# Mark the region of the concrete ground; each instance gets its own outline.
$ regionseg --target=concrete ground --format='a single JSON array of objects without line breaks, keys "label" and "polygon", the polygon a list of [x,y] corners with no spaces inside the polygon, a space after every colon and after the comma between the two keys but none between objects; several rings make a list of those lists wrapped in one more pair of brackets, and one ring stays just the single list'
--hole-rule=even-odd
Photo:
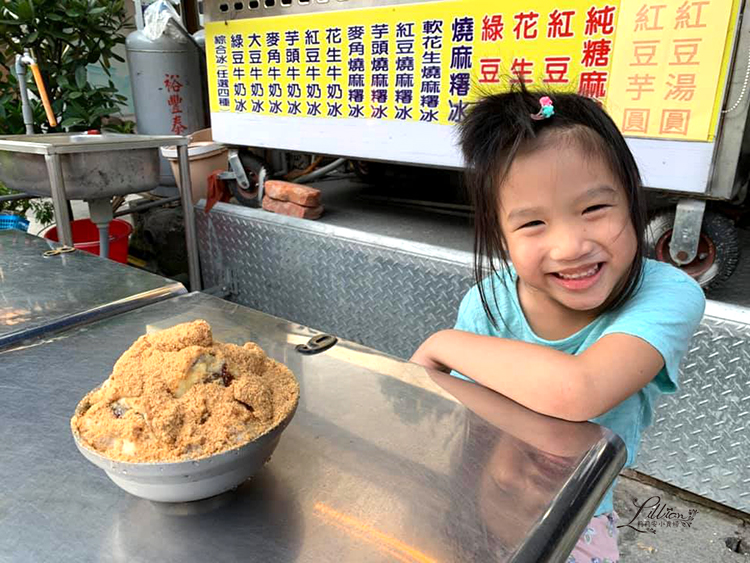
[{"label": "concrete ground", "polygon": [[628,476],[634,473],[628,472],[621,477],[615,490],[615,509],[620,517],[619,526],[629,523],[638,510],[633,503],[634,499],[640,504],[655,495],[659,496],[663,505],[685,515],[691,509],[697,509],[691,528],[655,528],[655,533],[641,533],[628,527],[620,528],[619,543],[622,563],[750,563],[750,515],[728,514],[717,507],[711,507],[681,497],[690,495],[676,495],[671,487],[662,485],[654,486]]}]

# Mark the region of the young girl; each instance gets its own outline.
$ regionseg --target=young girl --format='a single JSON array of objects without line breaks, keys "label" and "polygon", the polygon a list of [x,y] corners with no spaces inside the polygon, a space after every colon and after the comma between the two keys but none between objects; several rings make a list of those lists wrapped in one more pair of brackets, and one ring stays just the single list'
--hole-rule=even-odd
[{"label": "young girl", "polygon": [[[573,94],[544,94],[517,87],[506,93],[488,96],[476,103],[459,130],[475,214],[475,285],[462,300],[454,330],[439,331],[426,340],[413,355],[412,361],[478,382],[540,413],[573,421],[592,420],[615,431],[624,441],[628,450],[627,467],[634,463],[643,429],[651,423],[653,402],[660,393],[673,393],[677,389],[679,364],[703,315],[705,298],[698,284],[675,267],[643,258],[645,209],[638,166],[615,124],[595,101]],[[583,563],[619,560],[612,488],[607,493],[567,562]]]}]

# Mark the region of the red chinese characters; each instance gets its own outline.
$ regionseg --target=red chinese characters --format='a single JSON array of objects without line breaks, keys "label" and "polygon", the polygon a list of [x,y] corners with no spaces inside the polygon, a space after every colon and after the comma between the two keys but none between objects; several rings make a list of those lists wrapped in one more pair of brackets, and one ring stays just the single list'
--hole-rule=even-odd
[{"label": "red chinese characters", "polygon": [[637,12],[635,20],[635,32],[644,31],[659,31],[664,29],[663,24],[660,23],[661,13],[663,9],[667,7],[666,4],[660,4],[654,5],[644,4]]},{"label": "red chinese characters", "polygon": [[610,55],[612,48],[612,41],[608,39],[601,39],[597,40],[589,39],[584,41],[582,63],[583,67],[605,67],[609,66],[610,60]]},{"label": "red chinese characters", "polygon": [[588,36],[599,34],[608,36],[614,34],[614,19],[616,10],[615,6],[607,6],[600,8],[592,7],[587,12],[586,24],[584,34]]},{"label": "red chinese characters", "polygon": [[502,62],[501,58],[482,58],[480,61],[480,68],[479,83],[500,83],[500,71]]},{"label": "red chinese characters", "polygon": [[697,86],[696,81],[696,74],[692,73],[681,73],[679,74],[669,74],[669,79],[666,83],[668,89],[664,97],[665,100],[692,101]]},{"label": "red chinese characters", "polygon": [[706,24],[702,22],[703,8],[711,3],[708,0],[690,2],[686,1],[681,6],[677,8],[677,13],[675,19],[675,30],[684,29],[705,28]]},{"label": "red chinese characters", "polygon": [[[702,42],[706,32],[699,29],[707,27],[708,14],[712,7],[709,0],[685,0],[678,4],[669,4],[662,2],[644,2],[633,12],[632,19],[628,24],[636,35],[631,42],[632,55],[629,64],[633,71],[628,75],[625,91],[629,100],[636,103],[625,109],[621,125],[623,132],[637,134],[655,134],[682,137],[688,136],[693,109],[690,105],[697,99],[698,83],[698,68],[702,62]],[[668,104],[666,108],[652,111],[647,107],[664,103]],[[662,75],[656,70],[659,66],[668,71]],[[648,123],[652,113],[657,114]]]},{"label": "red chinese characters", "polygon": [[661,134],[680,135],[682,136],[687,135],[691,111],[688,109],[665,109],[662,113],[662,117],[659,132]]},{"label": "red chinese characters", "polygon": [[516,23],[513,29],[516,40],[527,40],[536,39],[538,34],[538,23],[540,14],[532,10],[527,13],[523,12],[513,15]]},{"label": "red chinese characters", "polygon": [[492,15],[485,15],[482,20],[482,27],[481,40],[484,42],[494,42],[503,39],[503,32],[504,28],[503,17],[501,14],[496,14]]},{"label": "red chinese characters", "polygon": [[517,57],[512,60],[511,71],[512,76],[511,83],[521,83],[528,84],[533,82],[532,78],[534,62],[533,60],[528,60],[524,57]]},{"label": "red chinese characters", "polygon": [[606,85],[608,76],[608,72],[595,70],[593,71],[582,72],[579,81],[579,94],[594,98],[602,98],[606,96]]},{"label": "red chinese characters", "polygon": [[646,134],[648,131],[648,127],[650,115],[650,110],[641,108],[626,108],[624,111],[624,116],[622,129],[623,133],[635,133]]},{"label": "red chinese characters", "polygon": [[557,56],[555,57],[546,57],[544,60],[544,76],[542,81],[547,84],[567,84],[569,81],[568,74],[571,57],[567,56]]},{"label": "red chinese characters", "polygon": [[578,87],[579,94],[598,99],[604,98],[607,93],[607,85],[609,78],[609,68],[611,60],[613,41],[610,37],[614,35],[616,10],[615,6],[606,5],[601,7],[592,7],[587,11],[584,32],[586,38],[582,44],[581,57],[581,64],[584,70],[580,73]]},{"label": "red chinese characters", "polygon": [[575,15],[575,10],[567,10],[561,11],[556,9],[549,14],[549,20],[547,28],[547,37],[551,39],[564,38],[568,38],[574,36],[571,26],[572,19]]},{"label": "red chinese characters", "polygon": [[168,93],[167,102],[172,115],[172,124],[171,131],[177,135],[181,135],[187,130],[187,126],[183,123],[182,118],[183,113],[182,106],[183,98],[179,95],[183,85],[180,81],[180,76],[173,74],[165,74],[164,84]]}]

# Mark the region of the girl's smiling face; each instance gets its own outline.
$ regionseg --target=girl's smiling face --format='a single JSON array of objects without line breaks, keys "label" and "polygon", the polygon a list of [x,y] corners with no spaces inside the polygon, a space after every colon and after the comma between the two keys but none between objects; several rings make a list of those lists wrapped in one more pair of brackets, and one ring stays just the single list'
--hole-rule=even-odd
[{"label": "girl's smiling face", "polygon": [[500,191],[500,222],[507,252],[519,278],[519,295],[525,310],[528,303],[536,311],[549,310],[550,306],[557,310],[594,316],[603,308],[625,280],[634,261],[637,249],[637,240],[630,214],[628,199],[624,189],[616,179],[603,158],[595,154],[585,154],[574,139],[557,137],[557,142],[515,158]]}]

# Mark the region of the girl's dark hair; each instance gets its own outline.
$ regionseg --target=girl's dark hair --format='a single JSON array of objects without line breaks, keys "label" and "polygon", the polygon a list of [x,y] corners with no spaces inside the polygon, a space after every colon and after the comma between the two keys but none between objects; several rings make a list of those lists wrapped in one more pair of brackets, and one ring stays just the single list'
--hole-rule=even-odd
[{"label": "girl's dark hair", "polygon": [[[625,281],[605,304],[605,310],[613,310],[625,302],[638,288],[643,266],[645,217],[645,203],[639,171],[634,158],[617,126],[595,100],[571,93],[557,93],[528,89],[522,84],[512,86],[509,92],[485,95],[473,106],[459,126],[459,142],[465,162],[467,186],[475,214],[474,274],[483,307],[493,325],[497,328],[497,321],[488,304],[484,279],[489,275],[491,292],[494,297],[498,261],[507,266],[508,259],[500,224],[498,205],[498,193],[514,160],[519,154],[548,147],[551,142],[559,142],[561,134],[584,150],[585,154],[601,157],[627,193],[630,215],[637,238],[637,252]],[[530,115],[540,112],[540,99],[548,95],[554,105],[554,116],[541,120],[533,120]]]}]

